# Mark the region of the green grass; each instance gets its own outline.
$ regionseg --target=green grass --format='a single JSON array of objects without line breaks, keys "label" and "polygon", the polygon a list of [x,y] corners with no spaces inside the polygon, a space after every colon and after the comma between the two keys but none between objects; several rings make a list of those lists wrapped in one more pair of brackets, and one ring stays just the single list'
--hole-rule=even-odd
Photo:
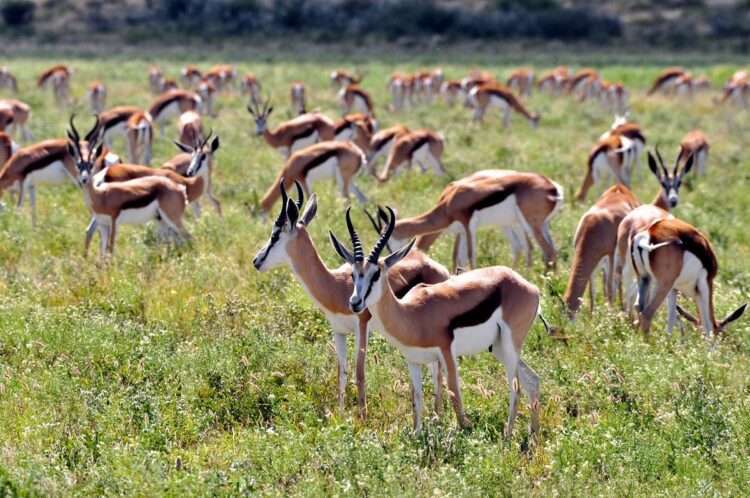
[{"label": "green grass", "polygon": [[[512,442],[501,439],[507,412],[507,389],[503,368],[488,354],[461,360],[464,401],[474,429],[460,431],[447,404],[443,419],[427,418],[423,434],[412,434],[408,376],[403,358],[375,334],[368,358],[369,419],[357,419],[354,384],[349,386],[346,412],[336,412],[335,361],[328,325],[287,268],[259,275],[251,265],[252,257],[269,235],[269,224],[249,211],[282,165],[277,153],[251,134],[252,125],[238,94],[220,97],[220,119],[207,120],[222,140],[214,182],[226,214],[222,221],[204,202],[204,217],[186,222],[195,239],[191,245],[177,249],[156,245],[153,228],[129,227],[120,231],[116,259],[107,266],[82,256],[83,234],[89,216],[75,187],[39,189],[39,227],[31,229],[29,212],[0,211],[0,496],[29,495],[507,495],[742,495],[750,479],[750,327],[746,318],[735,324],[712,353],[694,329],[666,338],[661,316],[648,339],[639,334],[618,314],[600,303],[593,315],[584,310],[575,324],[565,323],[561,306],[575,225],[598,191],[584,205],[568,202],[551,230],[562,253],[557,273],[544,274],[538,255],[533,269],[519,271],[544,290],[544,314],[572,337],[567,343],[552,340],[535,324],[522,353],[542,381],[542,429],[538,443],[528,439],[528,409],[523,405]],[[708,177],[689,177],[676,214],[700,228],[712,239],[720,264],[715,301],[720,317],[748,299],[750,243],[744,214],[750,212],[747,112],[733,121],[704,95],[689,104],[642,96],[661,66],[633,60],[626,65],[601,65],[605,79],[622,81],[632,90],[632,115],[666,157],[673,158],[681,135],[696,126],[706,131],[712,143]],[[515,116],[510,130],[502,130],[495,115],[482,126],[471,125],[466,109],[435,104],[398,117],[385,111],[385,80],[393,69],[414,70],[418,65],[358,61],[368,71],[364,86],[374,94],[381,127],[398,121],[442,131],[447,139],[445,163],[453,179],[483,168],[512,168],[542,172],[564,185],[568,200],[581,181],[589,148],[612,119],[597,106],[534,95],[528,105],[544,114],[537,132]],[[306,81],[310,106],[336,116],[338,109],[326,75],[342,63],[240,62],[239,71],[254,70],[277,103],[272,125],[288,115],[288,83],[295,78]],[[109,86],[109,104],[148,104],[146,73],[149,55],[100,59],[74,59],[74,93],[82,101],[86,83],[102,77]],[[449,179],[408,172],[381,186],[362,176],[358,182],[373,202],[390,204],[407,216],[429,208]],[[33,106],[32,129],[38,139],[64,136],[67,114],[53,108],[51,96],[33,89],[32,78],[54,59],[8,59],[21,81],[21,97]],[[345,203],[330,184],[318,184],[319,213],[312,227],[313,238],[328,265],[339,264],[325,237],[329,227],[342,235]],[[487,230],[480,233],[480,265],[509,264],[510,249],[498,232]],[[460,77],[479,62],[470,55],[442,60],[447,76]],[[726,64],[691,67],[719,86],[735,68]],[[652,199],[657,183],[643,168],[634,187],[643,201]],[[176,153],[169,139],[159,139],[155,147],[156,164]],[[441,239],[430,254],[449,265],[450,242]],[[368,244],[375,239],[358,208],[354,214]],[[184,59],[160,63],[169,75],[176,75]],[[509,68],[483,59],[482,67],[503,75]]]}]

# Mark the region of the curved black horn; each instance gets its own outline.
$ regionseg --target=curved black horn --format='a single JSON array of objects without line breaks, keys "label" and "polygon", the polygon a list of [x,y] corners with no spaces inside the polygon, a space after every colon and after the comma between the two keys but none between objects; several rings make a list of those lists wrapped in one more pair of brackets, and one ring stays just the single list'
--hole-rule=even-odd
[{"label": "curved black horn", "polygon": [[276,221],[276,226],[283,226],[286,220],[286,209],[287,205],[288,197],[284,183],[285,183],[284,178],[281,178],[280,185],[280,192],[282,201],[281,204],[281,210],[279,215]]},{"label": "curved black horn", "polygon": [[385,230],[381,235],[368,257],[368,261],[372,263],[377,264],[380,254],[387,244],[395,228],[396,217],[394,211],[388,206],[384,207],[388,211],[389,217],[388,224]]},{"label": "curved black horn", "polygon": [[295,185],[297,193],[297,200],[296,204],[299,210],[301,211],[304,203],[304,191],[302,187],[302,186],[298,180],[295,180]]},{"label": "curved black horn", "polygon": [[80,140],[80,136],[75,126],[74,122],[75,114],[71,114],[69,121],[70,126],[72,135],[76,143]]},{"label": "curved black horn", "polygon": [[660,153],[659,148],[659,144],[656,144],[655,148],[655,152],[659,162],[662,170],[665,177],[669,176],[667,169],[666,169],[664,161]]},{"label": "curved black horn", "polygon": [[360,262],[364,261],[364,254],[361,242],[351,220],[351,206],[346,211],[346,222],[353,248],[354,262]]},{"label": "curved black horn", "polygon": [[213,130],[212,127],[209,131],[209,133],[200,145],[200,149],[201,149],[208,143],[211,138],[213,134]]},{"label": "curved black horn", "polygon": [[379,233],[381,232],[382,227],[378,221],[375,218],[367,209],[363,209],[365,213],[369,219],[374,229]]},{"label": "curved black horn", "polygon": [[95,120],[94,124],[92,128],[86,135],[85,140],[88,142],[92,142],[98,139],[99,132],[100,128],[100,120],[98,115],[95,115]]}]

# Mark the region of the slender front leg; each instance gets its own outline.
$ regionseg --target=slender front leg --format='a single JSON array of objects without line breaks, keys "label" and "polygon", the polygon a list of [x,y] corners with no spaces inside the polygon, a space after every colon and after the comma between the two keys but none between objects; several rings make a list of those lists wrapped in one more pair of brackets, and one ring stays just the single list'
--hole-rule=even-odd
[{"label": "slender front leg", "polygon": [[465,224],[464,227],[465,232],[466,254],[466,261],[471,265],[472,269],[476,268],[474,252],[472,245],[473,240],[473,236],[470,224]]},{"label": "slender front leg", "polygon": [[97,229],[97,223],[96,219],[93,215],[87,228],[85,233],[84,256],[87,256],[91,242],[95,233]]},{"label": "slender front leg", "polygon": [[106,225],[101,225],[100,228],[100,261],[104,261],[107,254],[109,239],[110,227]]},{"label": "slender front leg", "polygon": [[449,393],[459,425],[463,428],[468,428],[472,426],[465,414],[463,406],[460,388],[460,380],[457,365],[454,357],[452,353],[449,349],[442,349],[441,351],[446,369]]},{"label": "slender front leg", "polygon": [[667,308],[667,334],[671,336],[673,331],[674,326],[677,319],[677,291],[674,289],[668,293],[667,298],[666,304]]},{"label": "slender front leg", "polygon": [[338,333],[334,333],[334,342],[337,356],[338,368],[338,397],[339,409],[343,412],[345,405],[345,392],[347,380],[347,353],[346,336]]},{"label": "slender front leg", "polygon": [[421,365],[414,363],[409,363],[408,367],[411,379],[412,389],[413,419],[413,423],[415,432],[420,432],[422,427],[421,417],[423,402],[423,391],[422,382]]},{"label": "slender front leg", "polygon": [[716,331],[714,330],[711,310],[710,295],[711,290],[708,285],[705,277],[699,279],[697,286],[695,300],[698,308],[706,339],[712,339]]},{"label": "slender front leg", "polygon": [[200,202],[201,201],[197,200],[190,204],[191,205],[194,217],[197,221],[200,218],[201,214],[201,209]]},{"label": "slender front leg", "polygon": [[365,420],[367,416],[366,397],[366,383],[365,364],[369,333],[368,332],[368,320],[360,315],[358,319],[358,330],[355,336],[356,358],[356,380],[358,395],[358,404],[361,418]]},{"label": "slender front leg", "polygon": [[116,235],[116,218],[112,216],[111,220],[111,224],[109,228],[108,252],[110,256],[114,256],[114,247]]},{"label": "slender front leg", "polygon": [[435,404],[435,411],[438,416],[442,416],[443,410],[443,381],[442,370],[439,361],[436,361],[430,364],[430,367],[434,390]]},{"label": "slender front leg", "polygon": [[17,208],[17,209],[21,209],[23,205],[25,188],[25,185],[23,180],[22,180],[18,182],[19,189],[18,193]]},{"label": "slender front leg", "polygon": [[36,213],[36,190],[34,185],[30,184],[28,188],[29,192],[29,197],[31,209],[32,227],[36,227],[37,218]]}]

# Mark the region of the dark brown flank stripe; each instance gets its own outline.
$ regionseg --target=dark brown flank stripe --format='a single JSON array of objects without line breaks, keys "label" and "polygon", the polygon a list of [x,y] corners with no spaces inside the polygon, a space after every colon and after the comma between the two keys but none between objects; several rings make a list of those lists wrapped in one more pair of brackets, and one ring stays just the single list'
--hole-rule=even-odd
[{"label": "dark brown flank stripe", "polygon": [[354,93],[359,96],[365,101],[368,108],[372,110],[372,104],[369,96],[360,89],[355,89],[353,93]]},{"label": "dark brown flank stripe", "polygon": [[315,127],[313,126],[309,126],[311,127],[305,129],[292,137],[292,142],[311,136],[313,133],[317,131]]},{"label": "dark brown flank stripe", "polygon": [[183,95],[175,95],[156,102],[149,110],[149,112],[154,119],[169,105],[181,99]]},{"label": "dark brown flank stripe", "polygon": [[704,239],[697,231],[692,234],[683,234],[680,238],[682,247],[697,257],[707,271],[709,280],[714,278],[718,271],[718,263],[708,241]]},{"label": "dark brown flank stripe", "polygon": [[515,184],[493,192],[471,206],[468,210],[469,216],[478,211],[501,203],[515,193],[516,188]]},{"label": "dark brown flank stripe", "polygon": [[415,143],[411,148],[409,152],[410,157],[413,154],[421,147],[429,141],[429,137],[427,136],[421,136]]},{"label": "dark brown flank stripe", "polygon": [[129,120],[134,113],[129,112],[125,113],[119,113],[109,120],[102,124],[103,130],[106,131],[116,126],[124,121]]},{"label": "dark brown flank stripe", "polygon": [[132,209],[137,209],[144,208],[156,200],[159,194],[159,189],[154,189],[146,196],[142,196],[132,200],[125,203],[121,206],[121,211]]},{"label": "dark brown flank stripe", "polygon": [[349,127],[352,123],[345,119],[343,119],[343,120],[336,124],[335,130],[334,130],[336,135],[338,134],[345,129]]},{"label": "dark brown flank stripe", "polygon": [[62,161],[68,154],[66,149],[67,148],[63,147],[44,156],[26,165],[24,169],[25,175],[29,175],[32,172],[37,170],[42,169],[57,161]]},{"label": "dark brown flank stripe", "polygon": [[389,141],[393,139],[394,135],[395,134],[391,134],[375,142],[372,147],[373,151],[377,152],[378,151]]},{"label": "dark brown flank stripe", "polygon": [[319,166],[338,154],[338,149],[333,149],[325,152],[314,158],[304,166],[301,176],[305,179],[311,170]]},{"label": "dark brown flank stripe", "polygon": [[457,329],[462,328],[476,326],[487,322],[495,311],[501,306],[502,301],[500,288],[496,287],[495,289],[473,308],[453,317],[449,323],[448,328],[452,333]]},{"label": "dark brown flank stripe", "polygon": [[402,287],[398,288],[394,288],[394,295],[399,299],[403,298],[410,290],[418,285],[422,284],[424,279],[422,274],[417,274],[411,279],[406,282]]}]

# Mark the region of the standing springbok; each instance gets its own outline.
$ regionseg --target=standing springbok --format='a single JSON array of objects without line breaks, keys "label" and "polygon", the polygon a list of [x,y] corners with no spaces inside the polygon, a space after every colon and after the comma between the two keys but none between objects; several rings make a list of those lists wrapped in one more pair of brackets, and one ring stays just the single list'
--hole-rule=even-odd
[{"label": "standing springbok", "polygon": [[517,412],[518,394],[522,386],[530,399],[530,431],[535,435],[539,425],[539,377],[521,359],[520,353],[525,339],[540,310],[540,294],[538,289],[509,268],[497,266],[466,272],[435,284],[417,286],[400,298],[396,294],[388,278],[381,278],[411,251],[414,241],[380,261],[380,256],[395,228],[395,213],[387,207],[390,216],[387,226],[366,260],[358,235],[349,221],[348,226],[353,250],[349,250],[330,233],[331,241],[338,255],[352,266],[353,288],[348,307],[356,314],[368,309],[383,327],[383,332],[388,341],[399,349],[407,360],[412,386],[414,430],[420,431],[423,400],[421,366],[438,362],[446,374],[450,396],[459,426],[466,427],[472,425],[464,412],[458,368],[458,357],[489,351],[505,366],[510,394],[508,419],[505,429],[505,437],[510,439]]},{"label": "standing springbok", "polygon": [[390,244],[393,249],[401,247],[411,238],[418,236],[417,247],[426,252],[442,233],[456,234],[453,256],[453,270],[468,265],[476,269],[477,232],[480,227],[489,225],[499,227],[510,241],[513,255],[513,266],[517,266],[520,254],[525,251],[527,266],[532,264],[532,247],[530,240],[536,240],[542,251],[545,264],[554,267],[557,251],[549,230],[549,223],[562,206],[564,192],[561,186],[540,174],[507,170],[483,170],[449,184],[442,192],[435,207],[420,215],[410,218],[402,218],[397,222]]},{"label": "standing springbok", "polygon": [[679,192],[684,176],[691,170],[694,159],[692,155],[682,164],[677,160],[671,174],[667,169],[657,148],[656,153],[658,160],[649,152],[648,157],[649,168],[659,183],[659,189],[653,203],[639,206],[626,215],[618,227],[617,238],[617,244],[613,277],[613,284],[620,295],[621,305],[625,311],[630,312],[635,300],[637,289],[634,273],[633,261],[629,258],[630,244],[634,235],[659,219],[672,217],[670,211],[676,207],[679,202]]},{"label": "standing springbok", "polygon": [[701,323],[706,339],[713,339],[715,334],[721,333],[729,324],[742,316],[748,304],[743,304],[719,322],[716,321],[713,298],[714,290],[713,283],[718,271],[718,262],[708,239],[699,231],[687,223],[675,218],[661,218],[635,234],[632,239],[630,257],[633,263],[639,281],[638,288],[639,327],[644,332],[649,332],[653,317],[660,306],[667,298],[668,316],[667,332],[671,333],[675,323],[678,309],[676,301],[678,291],[684,295],[693,299],[699,312],[699,320],[683,310],[683,314],[693,323]]},{"label": "standing springbok", "polygon": [[689,157],[693,156],[697,174],[704,175],[706,171],[709,151],[709,143],[707,138],[703,132],[699,130],[694,130],[687,133],[683,138],[680,144],[680,150],[678,158],[678,162],[684,163]]},{"label": "standing springbok", "polygon": [[373,103],[369,93],[364,90],[356,84],[352,84],[341,89],[338,96],[342,109],[342,114],[348,114],[352,112],[359,112],[375,118]]},{"label": "standing springbok", "polygon": [[537,128],[540,118],[539,114],[530,113],[522,103],[516,97],[509,88],[498,83],[492,82],[475,86],[469,93],[469,103],[474,110],[473,115],[473,120],[477,122],[482,121],[487,110],[491,107],[498,107],[502,115],[502,127],[507,128],[510,124],[510,120],[511,110],[516,111],[527,119],[533,128]]},{"label": "standing springbok", "polygon": [[248,111],[254,119],[256,135],[263,136],[266,143],[275,149],[286,159],[294,152],[320,141],[329,141],[335,139],[335,131],[334,122],[322,114],[315,112],[302,115],[280,124],[273,130],[268,129],[268,118],[273,109],[268,100],[261,107],[256,100],[247,106]]},{"label": "standing springbok", "polygon": [[87,91],[87,99],[92,113],[97,114],[101,113],[106,108],[107,90],[102,82],[97,80],[90,84]]},{"label": "standing springbok", "polygon": [[95,159],[101,155],[103,144],[96,138],[99,134],[97,122],[87,136],[94,141],[81,141],[71,116],[66,145],[69,157],[73,158],[77,167],[77,181],[83,187],[85,203],[92,212],[95,222],[88,226],[94,225],[101,233],[101,256],[113,255],[117,229],[123,224],[143,224],[153,220],[158,220],[164,230],[171,230],[184,239],[190,238],[181,221],[188,201],[185,187],[167,178],[153,175],[121,182],[95,182],[92,169]]},{"label": "standing springbok", "polygon": [[534,83],[534,71],[530,68],[518,68],[511,72],[506,82],[507,87],[516,92],[521,96],[530,96]]},{"label": "standing springbok", "polygon": [[582,184],[576,195],[576,200],[584,200],[590,188],[595,185],[614,176],[616,182],[629,187],[631,180],[633,164],[637,154],[637,149],[633,140],[624,135],[616,134],[610,134],[607,138],[599,140],[589,154],[587,162],[587,170]]},{"label": "standing springbok", "polygon": [[633,170],[637,176],[640,169],[641,157],[646,145],[646,138],[640,126],[636,123],[628,120],[627,113],[616,114],[613,123],[610,128],[599,137],[599,140],[605,140],[614,135],[620,135],[626,137],[633,142],[635,156]]},{"label": "standing springbok", "polygon": [[98,114],[99,132],[105,145],[111,148],[114,137],[118,135],[124,136],[127,144],[128,160],[132,163],[150,164],[152,156],[153,130],[151,116],[136,106],[117,106]]},{"label": "standing springbok", "polygon": [[430,167],[438,177],[445,175],[446,171],[442,161],[444,146],[444,137],[439,133],[428,130],[417,130],[402,132],[393,138],[393,143],[388,154],[384,169],[381,174],[374,173],[379,182],[385,182],[394,174],[405,167],[410,167],[415,163],[419,166],[422,172],[426,172]]},{"label": "standing springbok", "polygon": [[335,179],[342,195],[348,199],[350,187],[359,202],[366,202],[366,198],[353,182],[353,178],[360,169],[366,166],[366,158],[363,152],[357,146],[350,142],[326,141],[309,146],[292,154],[278,173],[277,177],[266,192],[260,202],[261,209],[266,213],[270,211],[279,196],[279,186],[283,181],[285,189],[296,181],[300,183],[308,196],[313,183],[320,180]]},{"label": "standing springbok", "polygon": [[163,79],[161,83],[161,91],[157,92],[157,96],[164,93],[179,89],[179,86],[175,79]]},{"label": "standing springbok", "polygon": [[202,100],[199,95],[190,91],[182,90],[171,90],[160,95],[153,101],[148,110],[153,122],[159,125],[160,132],[160,136],[164,136],[165,125],[168,120],[189,110],[199,110],[202,104]]},{"label": "standing springbok", "polygon": [[387,86],[389,92],[391,96],[392,103],[391,104],[391,110],[397,112],[403,110],[408,102],[407,100],[406,77],[399,73],[393,73],[389,79]]},{"label": "standing springbok", "polygon": [[203,75],[202,71],[193,65],[186,65],[181,71],[181,80],[185,86],[193,88],[203,79]]},{"label": "standing springbok", "polygon": [[149,86],[150,90],[153,95],[157,95],[163,92],[163,82],[165,77],[162,71],[159,67],[155,66],[151,66],[149,69],[148,76]]},{"label": "standing springbok", "polygon": [[21,139],[24,141],[32,140],[33,136],[27,125],[29,119],[31,115],[31,109],[29,105],[17,99],[0,99],[0,109],[9,109],[13,115],[12,124],[11,122],[12,133],[18,135],[20,131]]},{"label": "standing springbok", "polygon": [[590,308],[593,313],[595,302],[594,282],[596,272],[600,267],[603,272],[603,283],[604,295],[611,305],[614,298],[614,269],[618,227],[625,216],[641,204],[627,187],[618,184],[607,189],[598,200],[582,217],[577,226],[574,237],[574,254],[570,273],[563,299],[566,305],[569,317],[573,319],[581,305],[584,292],[588,284],[590,297]]},{"label": "standing springbok", "polygon": [[2,66],[0,69],[0,88],[8,88],[14,93],[18,93],[18,86],[16,78],[7,66]]},{"label": "standing springbok", "polygon": [[369,150],[368,163],[370,167],[374,167],[374,162],[381,156],[387,157],[389,154],[392,147],[398,138],[400,136],[409,132],[409,130],[405,125],[398,124],[380,131],[372,136]]},{"label": "standing springbok", "polygon": [[229,87],[234,81],[236,77],[236,71],[233,65],[227,64],[221,64],[213,66],[202,76],[205,80],[209,81],[213,84],[217,91],[222,91]]},{"label": "standing springbok", "polygon": [[445,103],[452,106],[456,103],[465,101],[466,96],[463,91],[460,80],[448,80],[443,82],[440,91],[442,97]]},{"label": "standing springbok", "polygon": [[364,76],[362,74],[356,75],[344,70],[334,70],[330,75],[330,79],[332,84],[340,89],[352,85],[358,85],[362,80]]},{"label": "standing springbok", "polygon": [[201,211],[200,198],[204,193],[219,216],[223,216],[220,202],[213,193],[213,181],[214,157],[220,145],[219,136],[212,137],[211,130],[207,137],[200,141],[192,143],[176,142],[177,147],[183,152],[173,157],[162,165],[161,169],[173,171],[185,177],[202,179],[203,183],[199,194],[190,199],[190,190],[188,194],[196,218],[200,216]]},{"label": "standing springbok", "polygon": [[298,116],[306,113],[306,103],[305,88],[304,83],[297,81],[292,83],[290,91],[292,113]]},{"label": "standing springbok", "polygon": [[660,92],[666,95],[673,91],[678,79],[684,75],[685,75],[685,70],[680,67],[670,67],[660,72],[647,92],[647,96],[650,96],[658,92]]},{"label": "standing springbok", "polygon": [[616,115],[623,115],[627,113],[628,109],[629,93],[622,83],[613,83],[602,81],[601,83],[602,87],[600,97],[602,104],[606,110],[615,114]]},{"label": "standing springbok", "polygon": [[186,111],[180,115],[178,122],[179,138],[178,140],[183,144],[193,145],[201,143],[203,141],[204,133],[201,116],[196,111]]},{"label": "standing springbok", "polygon": [[65,65],[59,64],[49,68],[40,74],[37,80],[37,87],[42,88],[51,87],[55,100],[57,105],[62,107],[68,104],[69,99],[71,71],[69,67]]},{"label": "standing springbok", "polygon": [[217,91],[217,87],[213,82],[213,80],[208,79],[204,79],[197,85],[196,92],[201,99],[201,105],[199,106],[200,112],[212,117],[217,117],[218,115],[214,107],[215,97]]},{"label": "standing springbok", "polygon": [[[304,197],[301,186],[296,183],[298,199],[296,203],[287,198],[284,182],[280,182],[282,204],[279,215],[274,223],[269,240],[256,254],[253,264],[258,271],[264,272],[281,265],[289,265],[295,276],[317,306],[326,317],[332,329],[338,364],[338,402],[340,410],[344,409],[345,390],[347,382],[348,356],[346,336],[354,332],[356,376],[359,409],[362,416],[366,415],[365,362],[371,317],[367,309],[356,315],[349,309],[348,301],[353,289],[351,265],[347,264],[335,269],[328,269],[321,259],[307,229],[317,212],[317,201],[314,193],[302,212]],[[402,296],[417,284],[433,284],[446,280],[450,275],[444,267],[419,251],[412,251],[410,255],[389,271],[387,276],[397,295]],[[442,385],[437,364],[432,364],[436,395],[435,406],[438,413],[442,411]]]},{"label": "standing springbok", "polygon": [[250,102],[258,101],[260,99],[261,85],[255,75],[249,73],[242,77],[240,84],[240,90],[241,94],[249,96]]}]

